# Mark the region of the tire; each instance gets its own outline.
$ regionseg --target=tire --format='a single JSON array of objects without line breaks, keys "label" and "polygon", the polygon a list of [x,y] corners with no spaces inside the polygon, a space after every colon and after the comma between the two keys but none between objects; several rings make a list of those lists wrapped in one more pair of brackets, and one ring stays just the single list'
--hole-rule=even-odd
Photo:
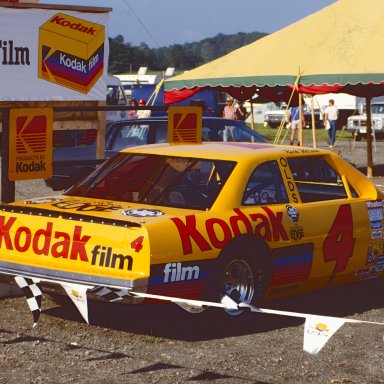
[{"label": "tire", "polygon": [[[211,278],[208,284],[207,295],[210,300],[218,302],[226,295],[238,303],[243,302],[247,304],[258,306],[262,303],[263,299],[269,280],[272,266],[270,250],[262,240],[250,235],[245,235],[235,239],[223,249],[219,256]],[[238,316],[249,311],[241,309],[236,310],[224,309],[227,314],[233,316]]]},{"label": "tire", "polygon": [[362,139],[362,134],[358,133],[357,133],[355,137],[356,142],[357,141],[361,141]]}]

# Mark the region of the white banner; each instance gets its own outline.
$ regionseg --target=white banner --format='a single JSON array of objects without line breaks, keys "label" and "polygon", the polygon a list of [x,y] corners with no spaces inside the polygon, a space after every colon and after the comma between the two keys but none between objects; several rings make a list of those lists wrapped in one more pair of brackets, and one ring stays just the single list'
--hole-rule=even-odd
[{"label": "white banner", "polygon": [[326,343],[341,326],[346,322],[344,319],[340,318],[329,317],[313,315],[307,315],[304,327],[304,335],[303,350],[313,355],[317,355]]},{"label": "white banner", "polygon": [[101,101],[106,99],[106,79],[108,67],[109,46],[108,41],[108,13],[88,13],[62,10],[9,8],[0,6],[0,101],[57,101],[74,100]]},{"label": "white banner", "polygon": [[59,283],[64,289],[67,293],[69,297],[75,305],[86,322],[89,323],[88,312],[87,290],[94,288],[91,286],[87,286],[74,283]]}]

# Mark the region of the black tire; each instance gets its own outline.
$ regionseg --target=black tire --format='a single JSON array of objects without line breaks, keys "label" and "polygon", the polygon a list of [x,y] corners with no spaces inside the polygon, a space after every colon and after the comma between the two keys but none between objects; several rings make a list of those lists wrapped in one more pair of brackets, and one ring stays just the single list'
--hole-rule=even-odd
[{"label": "black tire", "polygon": [[[228,296],[237,303],[244,302],[251,305],[258,306],[262,304],[264,295],[270,278],[272,264],[271,259],[271,253],[265,242],[253,236],[244,235],[235,239],[226,246],[221,252],[218,258],[207,287],[207,298],[215,302],[220,302],[224,295]],[[226,309],[225,312],[232,316],[237,316],[250,311],[246,310],[232,310]]]},{"label": "black tire", "polygon": [[362,134],[358,133],[356,134],[355,135],[355,140],[357,141],[361,141],[362,139]]}]

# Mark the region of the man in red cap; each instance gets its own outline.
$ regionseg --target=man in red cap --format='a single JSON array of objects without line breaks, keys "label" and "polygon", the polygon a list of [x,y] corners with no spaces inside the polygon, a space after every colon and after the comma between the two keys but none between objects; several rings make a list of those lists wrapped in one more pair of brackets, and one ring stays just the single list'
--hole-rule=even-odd
[{"label": "man in red cap", "polygon": [[[137,114],[138,116],[138,118],[143,118],[150,117],[151,115],[151,110],[138,110]],[[139,102],[139,106],[141,107],[146,106],[146,101],[144,99],[140,99]]]}]

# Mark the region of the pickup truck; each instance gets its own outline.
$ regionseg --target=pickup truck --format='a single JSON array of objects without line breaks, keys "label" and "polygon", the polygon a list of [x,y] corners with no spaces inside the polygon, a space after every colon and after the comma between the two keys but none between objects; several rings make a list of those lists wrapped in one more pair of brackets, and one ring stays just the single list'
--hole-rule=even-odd
[{"label": "pickup truck", "polygon": [[[284,121],[285,127],[289,122],[289,110],[287,110],[287,106],[283,103],[280,108],[271,110],[265,112],[264,117],[264,125],[272,128],[276,128],[280,126],[281,122]],[[308,105],[304,105],[304,118],[306,123],[304,128],[310,128],[312,119],[311,111]],[[315,118],[315,128],[323,128],[323,121],[320,112],[315,110],[314,114]]]},{"label": "pickup truck", "polygon": [[[371,114],[372,131],[376,137],[384,137],[384,102],[371,103]],[[347,130],[352,133],[355,137],[357,141],[360,141],[362,137],[366,137],[367,122],[367,118],[366,113],[349,117],[347,121]]]}]

